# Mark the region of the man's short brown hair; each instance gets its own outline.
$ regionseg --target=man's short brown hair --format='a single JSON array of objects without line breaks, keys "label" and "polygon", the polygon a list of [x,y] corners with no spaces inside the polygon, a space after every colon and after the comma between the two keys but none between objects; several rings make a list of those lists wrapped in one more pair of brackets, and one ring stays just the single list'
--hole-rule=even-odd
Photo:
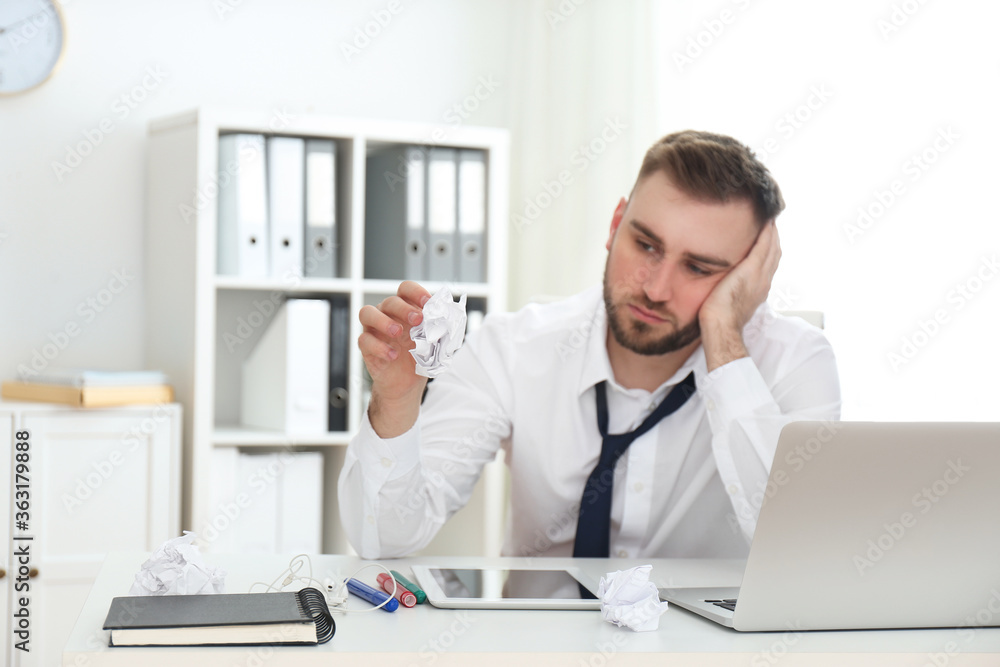
[{"label": "man's short brown hair", "polygon": [[733,199],[749,201],[753,205],[756,221],[760,227],[776,217],[786,207],[780,189],[767,168],[756,158],[748,147],[728,136],[693,130],[685,130],[665,136],[648,150],[643,160],[636,183],[648,176],[660,171],[664,172],[673,184],[691,197],[703,201],[725,203]]}]

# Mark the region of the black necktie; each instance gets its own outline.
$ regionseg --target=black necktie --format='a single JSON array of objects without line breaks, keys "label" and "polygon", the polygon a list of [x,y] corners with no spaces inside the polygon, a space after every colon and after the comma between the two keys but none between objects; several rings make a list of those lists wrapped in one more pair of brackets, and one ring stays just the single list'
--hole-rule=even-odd
[{"label": "black necktie", "polygon": [[597,464],[586,482],[581,502],[573,553],[573,557],[609,557],[609,546],[611,503],[615,464],[632,442],[655,426],[660,420],[676,411],[696,392],[693,371],[667,395],[661,403],[636,430],[621,434],[608,434],[608,414],[605,381],[596,385],[597,418],[599,430],[603,439],[601,455]]}]

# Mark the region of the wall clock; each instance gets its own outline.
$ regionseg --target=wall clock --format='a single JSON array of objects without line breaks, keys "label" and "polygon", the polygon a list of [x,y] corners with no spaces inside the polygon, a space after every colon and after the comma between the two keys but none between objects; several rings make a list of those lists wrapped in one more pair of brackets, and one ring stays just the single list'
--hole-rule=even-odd
[{"label": "wall clock", "polygon": [[59,68],[65,49],[66,39],[62,12],[57,3],[51,0],[1,0],[0,5],[0,94],[10,95],[25,92],[38,86],[49,78]]}]

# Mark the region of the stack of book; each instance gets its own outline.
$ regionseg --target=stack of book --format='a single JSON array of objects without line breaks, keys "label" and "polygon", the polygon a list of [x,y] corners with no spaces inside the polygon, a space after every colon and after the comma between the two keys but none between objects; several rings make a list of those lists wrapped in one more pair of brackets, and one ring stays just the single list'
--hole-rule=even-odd
[{"label": "stack of book", "polygon": [[4,381],[0,393],[4,399],[47,402],[65,404],[77,407],[106,407],[139,404],[167,403],[173,401],[173,391],[164,373],[157,371],[138,371],[112,372],[89,370],[68,370],[64,371],[49,371],[32,377],[30,381]]}]

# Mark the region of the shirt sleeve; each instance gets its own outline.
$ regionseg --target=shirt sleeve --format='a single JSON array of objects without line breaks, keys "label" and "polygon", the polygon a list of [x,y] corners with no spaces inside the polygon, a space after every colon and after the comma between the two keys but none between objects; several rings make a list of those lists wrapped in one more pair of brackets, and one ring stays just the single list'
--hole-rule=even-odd
[{"label": "shirt sleeve", "polygon": [[502,333],[486,321],[475,340],[470,340],[454,357],[452,368],[430,383],[417,423],[405,434],[384,440],[375,433],[366,413],[360,429],[348,446],[338,484],[338,499],[341,519],[349,541],[364,559],[402,557],[427,546],[446,521],[468,502],[485,465],[494,459],[502,441],[511,435],[506,396],[510,395],[508,383],[504,381],[504,348]]},{"label": "shirt sleeve", "polygon": [[841,404],[839,379],[832,347],[819,330],[795,328],[798,333],[789,340],[777,341],[758,353],[726,364],[699,378],[698,389],[704,400],[712,438],[712,447],[720,477],[744,536],[749,542],[753,535],[781,429],[788,423],[802,420],[830,421],[839,420]]}]

